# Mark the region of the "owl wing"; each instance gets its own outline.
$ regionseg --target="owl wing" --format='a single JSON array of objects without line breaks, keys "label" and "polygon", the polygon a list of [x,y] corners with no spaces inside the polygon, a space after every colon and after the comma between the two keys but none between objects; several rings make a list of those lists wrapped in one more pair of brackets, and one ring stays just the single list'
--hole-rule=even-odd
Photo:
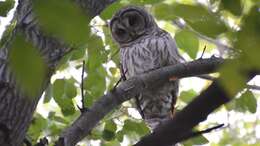
[{"label": "owl wing", "polygon": [[[164,37],[164,48],[163,54],[164,53],[168,54],[164,56],[166,56],[166,58],[161,58],[166,61],[166,65],[173,65],[178,63],[185,62],[185,60],[179,53],[175,40],[171,37],[169,33],[165,32],[167,34]],[[179,88],[179,80],[174,80],[176,81],[172,81],[171,84],[173,86],[171,92],[172,99],[171,102],[171,112],[172,116],[174,116],[175,110],[175,106],[177,99]]]},{"label": "owl wing", "polygon": [[169,33],[165,32],[167,34],[165,35],[163,41],[164,39],[164,53],[168,53],[167,58],[164,58],[162,59],[166,59],[167,65],[173,65],[181,62],[185,62],[185,59],[180,55],[178,50],[177,47],[175,40],[173,39]]}]

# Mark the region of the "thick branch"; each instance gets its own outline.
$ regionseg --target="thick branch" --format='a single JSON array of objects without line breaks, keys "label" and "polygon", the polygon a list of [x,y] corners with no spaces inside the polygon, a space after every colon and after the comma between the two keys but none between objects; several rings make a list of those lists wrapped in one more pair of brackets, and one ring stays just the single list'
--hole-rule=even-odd
[{"label": "thick branch", "polygon": [[182,78],[185,77],[194,76],[202,74],[206,74],[216,72],[217,68],[225,61],[223,59],[214,57],[209,59],[202,59],[191,62],[169,66],[152,71],[151,72],[134,77],[122,83],[112,92],[110,92],[103,96],[99,98],[100,100],[95,103],[89,111],[84,113],[67,129],[63,132],[56,146],[61,146],[62,143],[65,146],[70,146],[74,145],[79,141],[90,133],[90,132],[97,124],[102,118],[119,105],[125,101],[128,100],[141,92],[145,89],[150,88],[156,88],[157,86],[161,86],[164,82],[168,81],[170,77]]},{"label": "thick branch", "polygon": [[[228,102],[233,98],[222,88],[219,83],[216,79],[210,86],[197,97],[186,107],[174,117],[174,119],[168,121],[152,133],[148,135],[143,138],[136,144],[133,146],[166,146],[173,145],[177,143],[187,139],[187,135],[189,135],[193,128],[201,122],[205,120],[209,114],[222,105]],[[257,74],[250,74],[249,80],[250,79],[251,79]]]}]

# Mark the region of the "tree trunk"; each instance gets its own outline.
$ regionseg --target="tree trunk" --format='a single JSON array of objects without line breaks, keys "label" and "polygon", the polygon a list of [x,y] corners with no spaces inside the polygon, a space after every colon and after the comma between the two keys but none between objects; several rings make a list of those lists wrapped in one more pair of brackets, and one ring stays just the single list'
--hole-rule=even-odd
[{"label": "tree trunk", "polygon": [[[0,117],[0,146],[18,146],[22,145],[22,142],[25,137],[27,130],[29,126],[35,109],[43,91],[48,86],[50,78],[56,67],[60,59],[72,49],[60,41],[52,37],[44,35],[40,28],[34,15],[32,11],[32,0],[20,0],[16,11],[14,20],[17,20],[16,26],[11,35],[12,35],[0,50]],[[23,34],[26,38],[26,40],[31,42],[38,49],[48,66],[45,79],[40,94],[34,97],[29,97],[22,93],[16,82],[14,75],[11,70],[9,64],[10,64],[8,58],[12,42],[18,33]],[[108,5],[116,0],[75,0],[88,14],[90,13],[92,17],[98,14]]]}]

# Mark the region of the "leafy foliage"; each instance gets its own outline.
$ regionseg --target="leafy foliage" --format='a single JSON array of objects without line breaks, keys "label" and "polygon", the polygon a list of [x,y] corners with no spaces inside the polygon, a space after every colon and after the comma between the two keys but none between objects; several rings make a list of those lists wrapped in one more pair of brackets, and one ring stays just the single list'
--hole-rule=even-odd
[{"label": "leafy foliage", "polygon": [[73,79],[69,80],[57,79],[53,84],[53,97],[55,101],[59,106],[61,109],[64,116],[73,114],[75,111],[74,104],[73,106],[72,98],[74,98],[77,94],[77,92],[75,86],[73,84]]},{"label": "leafy foliage", "polygon": [[[46,34],[66,42],[75,48],[63,58],[56,73],[52,78],[51,83],[45,91],[43,101],[40,105],[45,111],[39,110],[34,116],[28,135],[34,144],[42,136],[48,136],[51,142],[55,141],[61,130],[70,125],[80,114],[75,105],[80,105],[81,97],[81,77],[82,61],[86,60],[83,82],[86,107],[90,107],[99,97],[111,89],[120,77],[119,68],[118,46],[112,40],[107,23],[114,13],[121,8],[130,4],[143,6],[156,17],[159,26],[168,31],[175,39],[184,57],[188,56],[194,60],[203,47],[213,46],[214,49],[206,49],[206,55],[215,55],[216,50],[221,50],[223,45],[233,48],[235,53],[224,54],[224,56],[236,58],[233,62],[229,62],[220,68],[221,80],[226,89],[234,99],[230,104],[218,110],[212,116],[221,115],[221,119],[208,119],[199,129],[203,128],[220,121],[232,125],[227,128],[219,131],[217,135],[217,143],[208,134],[180,143],[185,146],[209,144],[214,146],[219,145],[258,145],[256,135],[253,130],[260,122],[256,117],[254,122],[244,118],[259,113],[259,96],[254,90],[244,89],[246,80],[244,74],[239,74],[240,70],[250,68],[259,69],[260,24],[259,1],[255,0],[209,0],[208,4],[192,0],[123,0],[113,3],[101,13],[99,17],[91,21],[89,16],[71,0],[64,0],[60,1],[54,0],[34,0],[33,3],[35,12],[40,25]],[[142,120],[132,115],[127,110],[133,107],[132,102],[126,102],[103,120],[82,143],[88,144],[92,141],[99,141],[101,146],[119,146],[127,140],[130,146],[151,131]],[[24,91],[31,95],[37,94],[44,81],[46,64],[37,49],[31,43],[26,41],[24,35],[18,35],[12,45],[10,55],[10,65]],[[188,83],[180,87],[180,93],[177,105],[177,111],[190,102],[198,94],[200,90],[207,87],[210,82],[198,82],[190,78]],[[0,1],[0,15],[4,17],[13,5],[13,0]],[[15,25],[15,21],[6,31],[1,41],[1,47],[11,37],[10,33]],[[231,116],[232,122],[223,118],[226,113]],[[181,27],[177,25],[171,21],[182,23]],[[237,95],[237,91],[243,91]],[[197,86],[201,86],[199,91]]]},{"label": "leafy foliage", "polygon": [[186,30],[182,30],[182,31],[176,33],[175,35],[175,39],[178,46],[180,48],[185,50],[185,52],[187,52],[192,59],[195,59],[199,48],[199,40],[196,35],[191,32]]},{"label": "leafy foliage", "polygon": [[10,11],[10,8],[11,10],[14,6],[15,1],[13,0],[8,0],[4,1],[0,1],[0,16],[2,16],[6,17],[8,12]]},{"label": "leafy foliage", "polygon": [[200,5],[196,5],[176,4],[175,3],[171,5],[164,4],[160,4],[155,7],[155,11],[156,15],[159,19],[166,19],[171,20],[175,19],[179,17],[183,19],[195,30],[201,33],[210,37],[215,37],[226,31],[227,29],[225,25],[222,20],[217,17],[217,14],[213,14],[213,12],[209,12],[206,8]]}]

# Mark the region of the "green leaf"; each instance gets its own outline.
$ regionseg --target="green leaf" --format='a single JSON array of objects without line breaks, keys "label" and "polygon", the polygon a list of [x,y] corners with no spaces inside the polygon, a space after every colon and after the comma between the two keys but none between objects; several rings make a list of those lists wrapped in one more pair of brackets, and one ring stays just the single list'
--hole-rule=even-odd
[{"label": "green leaf", "polygon": [[77,94],[77,90],[74,84],[74,80],[70,79],[71,80],[67,80],[67,81],[64,88],[66,96],[70,98],[74,98]]},{"label": "green leaf", "polygon": [[107,141],[102,143],[102,146],[121,146],[121,145],[118,141],[114,140],[116,141],[111,141],[107,142]]},{"label": "green leaf", "polygon": [[10,67],[13,72],[15,76],[16,80],[21,88],[25,93],[31,97],[36,96],[41,92],[41,89],[44,83],[44,80],[46,75],[47,67],[44,60],[39,52],[37,48],[36,48],[30,43],[25,40],[25,36],[21,35],[22,34],[17,34],[10,49],[10,54],[9,59],[10,63]]},{"label": "green leaf", "polygon": [[15,1],[13,0],[8,0],[4,1],[0,1],[0,16],[6,17],[8,12],[14,7]]},{"label": "green leaf", "polygon": [[103,139],[104,139],[108,141],[110,141],[114,139],[115,137],[115,133],[117,129],[117,127],[113,120],[110,120],[105,123],[105,127],[102,135]]},{"label": "green leaf", "polygon": [[44,130],[47,126],[48,122],[47,119],[46,119],[39,114],[35,114],[33,118],[32,123],[30,125],[28,132],[29,137],[35,142],[36,142],[41,135]]},{"label": "green leaf", "polygon": [[181,100],[187,103],[188,103],[198,94],[193,90],[190,90],[186,91],[182,91],[180,95]]},{"label": "green leaf", "polygon": [[102,64],[103,62],[104,64],[107,59],[107,56],[106,51],[105,51],[103,42],[101,38],[97,36],[93,36],[92,35],[91,40],[88,45],[88,56],[87,65],[87,69],[92,71],[101,66]]},{"label": "green leaf", "polygon": [[108,52],[109,50],[109,57],[110,57],[109,59],[113,61],[115,64],[119,64],[119,50],[118,46],[113,40],[111,36],[110,31],[108,27],[103,27],[103,31],[105,36],[105,45],[109,48]]},{"label": "green leaf", "polygon": [[124,138],[125,132],[122,130],[121,130],[117,132],[116,135],[116,139],[120,142],[122,142]]},{"label": "green leaf", "polygon": [[195,5],[177,4],[175,3],[171,5],[164,4],[160,4],[156,6],[155,7],[155,13],[157,17],[157,18],[161,19],[172,20],[177,18],[175,17],[180,17],[184,19],[194,30],[210,37],[216,38],[214,37],[216,37],[222,33],[227,31],[227,29],[225,25],[218,16],[218,15],[208,11],[206,8],[200,5]]},{"label": "green leaf", "polygon": [[260,52],[259,45],[260,47],[260,19],[260,15],[259,11],[260,5],[259,5],[251,8],[250,12],[245,16],[244,17],[242,21],[243,22],[242,25],[241,30],[237,33],[237,37],[235,42],[234,44],[234,48],[241,50],[242,50],[243,53],[241,54],[240,65],[241,67],[246,68],[260,68],[259,56]]},{"label": "green leaf", "polygon": [[179,17],[177,17],[177,16],[173,14],[173,10],[171,5],[165,4],[161,3],[163,4],[158,4],[154,6],[154,10],[153,11],[155,12],[153,12],[156,18],[161,20],[165,19],[163,20],[173,20]]},{"label": "green leaf", "polygon": [[236,94],[240,91],[245,88],[246,80],[244,76],[240,73],[241,67],[241,65],[238,60],[233,60],[229,62],[227,62],[220,68],[220,72],[221,76],[220,77],[221,83],[228,93],[231,98],[235,97]]},{"label": "green leaf", "polygon": [[69,124],[69,123],[65,118],[60,116],[56,116],[56,113],[54,112],[49,112],[48,117],[48,119],[53,121],[58,122],[62,124]]},{"label": "green leaf", "polygon": [[45,91],[44,97],[44,101],[42,102],[47,103],[51,100],[52,96],[52,87],[50,84]]},{"label": "green leaf", "polygon": [[[3,45],[8,42],[8,40],[12,37],[12,33],[16,25],[16,21],[11,21],[11,24],[7,25],[9,26],[6,26],[1,38],[0,39],[0,47],[1,49]],[[1,22],[0,24],[1,26]]]},{"label": "green leaf", "polygon": [[105,129],[111,131],[116,131],[117,127],[113,120],[108,120],[110,121],[107,121],[105,125]]},{"label": "green leaf", "polygon": [[178,32],[175,34],[175,39],[177,44],[179,48],[183,49],[184,51],[188,53],[189,56],[193,59],[195,59],[199,48],[199,41],[196,35],[193,33],[187,30],[183,30]]},{"label": "green leaf", "polygon": [[86,103],[87,106],[91,106],[94,101],[99,97],[104,94],[106,87],[106,75],[107,75],[106,71],[103,66],[100,66],[92,70],[88,70],[88,68],[87,67],[88,73],[88,75],[86,79],[84,79],[84,88],[85,88],[87,92]]},{"label": "green leaf", "polygon": [[184,146],[188,146],[199,145],[203,145],[209,143],[209,141],[202,135],[195,137],[188,140],[183,143]]},{"label": "green leaf", "polygon": [[65,126],[64,126],[60,124],[51,123],[49,127],[48,127],[50,134],[50,136],[54,137],[55,136],[59,135],[62,131],[63,129],[64,131]]},{"label": "green leaf", "polygon": [[130,0],[129,3],[133,5],[133,4],[138,5],[152,4],[155,4],[161,2],[157,0]]},{"label": "green leaf", "polygon": [[61,108],[62,112],[65,116],[71,115],[75,113],[75,108],[73,104],[72,98],[76,96],[76,90],[74,86],[70,82],[63,79],[57,79],[53,84],[53,97],[55,101],[59,106]]},{"label": "green leaf", "polygon": [[81,59],[85,56],[86,50],[86,48],[78,48],[76,49],[71,52],[72,54],[70,58],[71,62],[72,61],[76,60]]},{"label": "green leaf", "polygon": [[90,29],[88,25],[91,19],[90,15],[86,15],[80,7],[73,1],[67,0],[63,0],[62,2],[58,0],[34,0],[33,3],[33,8],[39,20],[40,24],[45,31],[52,36],[60,38],[69,43],[73,45],[81,46],[87,43],[87,40],[89,35]]},{"label": "green leaf", "polygon": [[64,92],[65,80],[63,79],[57,79],[53,84],[53,94],[54,98],[58,98],[62,96]]},{"label": "green leaf", "polygon": [[149,129],[144,122],[137,122],[130,120],[126,120],[124,123],[123,130],[130,132],[134,132],[138,134],[139,136],[143,136],[149,133],[150,131]]},{"label": "green leaf", "polygon": [[91,131],[91,135],[87,136],[91,139],[96,140],[100,140],[102,138],[103,134],[103,128],[102,131],[100,129],[96,128],[95,128]]},{"label": "green leaf", "polygon": [[114,139],[115,137],[115,132],[111,131],[105,129],[102,134],[102,138],[107,141],[110,141]]},{"label": "green leaf", "polygon": [[230,12],[234,15],[239,16],[242,14],[243,9],[242,5],[241,0],[221,0],[221,3],[224,9],[228,10]]},{"label": "green leaf", "polygon": [[105,20],[112,18],[112,17],[117,11],[123,7],[123,5],[120,1],[116,1],[118,2],[115,2],[107,7],[106,9],[101,12],[100,17]]},{"label": "green leaf", "polygon": [[252,113],[255,113],[257,108],[257,101],[254,95],[251,91],[247,90],[246,92],[241,95],[237,100],[236,98],[236,106],[239,111],[243,111],[244,112],[248,111]]},{"label": "green leaf", "polygon": [[119,74],[119,72],[118,68],[114,67],[110,67],[109,70],[113,76],[117,74],[118,72]]}]

